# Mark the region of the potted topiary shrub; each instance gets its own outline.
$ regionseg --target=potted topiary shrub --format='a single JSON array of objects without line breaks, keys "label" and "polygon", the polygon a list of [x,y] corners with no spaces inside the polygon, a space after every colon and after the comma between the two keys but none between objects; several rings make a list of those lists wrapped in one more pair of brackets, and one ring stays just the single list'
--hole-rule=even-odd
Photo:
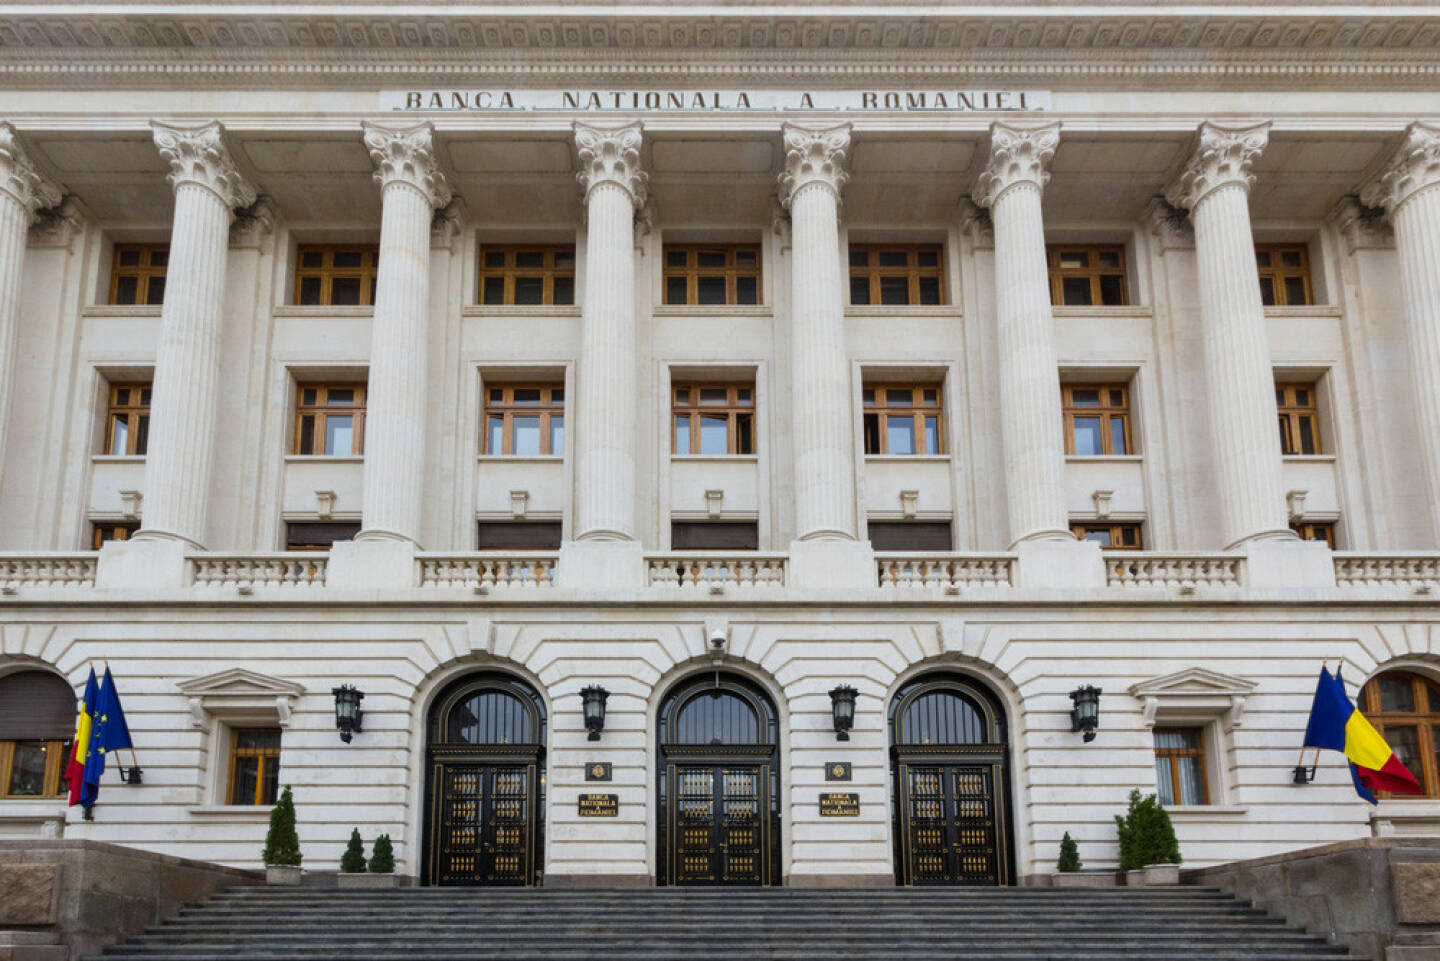
[{"label": "potted topiary shrub", "polygon": [[1057,872],[1052,877],[1053,886],[1072,888],[1079,887],[1088,888],[1113,886],[1115,876],[1113,871],[1082,871],[1082,864],[1078,852],[1078,845],[1066,831],[1060,843],[1060,853],[1057,863]]},{"label": "potted topiary shrub", "polygon": [[266,884],[279,885],[300,885],[302,876],[301,855],[291,788],[286,786],[271,813],[262,859],[266,867]]},{"label": "potted topiary shrub", "polygon": [[362,886],[353,883],[357,881],[363,881],[366,868],[366,860],[364,852],[362,839],[357,828],[352,828],[352,833],[349,839],[347,846],[340,859],[339,866],[340,873],[337,879],[338,886],[343,887]]},{"label": "potted topiary shrub", "polygon": [[357,829],[352,832],[350,843],[341,860],[341,872],[337,877],[337,885],[342,888],[386,888],[399,886],[399,878],[394,873],[394,860],[391,842],[388,835],[381,835],[375,842],[372,855],[367,868],[363,853],[363,846]]},{"label": "potted topiary shrub", "polygon": [[1179,865],[1182,861],[1172,822],[1154,794],[1142,797],[1138,789],[1130,793],[1126,816],[1115,816],[1119,837],[1121,869],[1126,872],[1127,885],[1174,885],[1179,883]]},{"label": "potted topiary shrub", "polygon": [[400,877],[394,873],[395,865],[392,843],[388,834],[380,834],[375,841],[369,863],[369,873],[367,877],[373,887],[399,887]]}]

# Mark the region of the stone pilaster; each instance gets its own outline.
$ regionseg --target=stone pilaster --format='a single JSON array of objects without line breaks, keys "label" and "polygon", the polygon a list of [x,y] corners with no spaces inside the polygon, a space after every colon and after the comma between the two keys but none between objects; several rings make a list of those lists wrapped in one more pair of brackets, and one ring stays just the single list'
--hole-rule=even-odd
[{"label": "stone pilaster", "polygon": [[1012,546],[1030,540],[1072,540],[1064,498],[1064,437],[1041,204],[1043,190],[1049,178],[1048,166],[1059,143],[1059,123],[1021,127],[997,123],[991,127],[990,158],[973,194],[975,204],[990,211],[994,240],[996,317],[1002,442],[1005,456],[1007,499]]},{"label": "stone pilaster", "polygon": [[1211,454],[1218,476],[1221,530],[1227,549],[1268,537],[1294,538],[1288,526],[1282,472],[1282,457],[1275,422],[1274,380],[1256,268],[1248,202],[1249,190],[1254,178],[1249,169],[1268,143],[1268,123],[1242,127],[1226,127],[1206,122],[1200,127],[1196,147],[1184,170],[1166,189],[1166,199],[1175,207],[1189,210],[1195,238],[1207,401],[1211,431]]},{"label": "stone pilaster", "polygon": [[361,530],[356,540],[392,540],[418,545],[425,484],[424,476],[431,228],[434,211],[450,203],[451,192],[433,154],[433,130],[428,122],[399,128],[365,123],[362,132],[382,193],[381,234],[368,376]]},{"label": "stone pilaster", "polygon": [[1418,122],[1408,126],[1401,144],[1383,171],[1362,189],[1360,199],[1367,206],[1384,208],[1392,221],[1399,262],[1411,366],[1411,378],[1428,501],[1431,505],[1434,540],[1440,544],[1440,388],[1440,257],[1440,126]]},{"label": "stone pilaster", "polygon": [[149,439],[145,472],[143,527],[136,537],[142,540],[169,539],[200,548],[205,537],[207,503],[218,423],[221,331],[229,230],[234,210],[254,203],[258,192],[238,171],[225,144],[219,121],[193,125],[152,122],[154,144],[171,169],[168,179],[175,191],[175,209],[170,241],[170,256],[155,366]]}]

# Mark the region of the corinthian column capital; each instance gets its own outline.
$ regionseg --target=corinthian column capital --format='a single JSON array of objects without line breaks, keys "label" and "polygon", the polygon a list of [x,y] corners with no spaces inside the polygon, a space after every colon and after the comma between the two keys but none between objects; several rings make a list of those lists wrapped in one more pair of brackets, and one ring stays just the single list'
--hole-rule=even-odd
[{"label": "corinthian column capital", "polygon": [[639,209],[647,202],[648,176],[640,167],[640,150],[642,143],[642,125],[639,121],[617,127],[596,127],[577,123],[573,125],[574,137],[580,168],[577,174],[577,180],[587,195],[601,184],[610,183],[617,185],[629,194],[635,209]]},{"label": "corinthian column capital", "polygon": [[1014,126],[997,122],[991,126],[990,153],[986,167],[980,176],[972,196],[975,203],[981,207],[990,208],[1001,194],[1011,187],[1022,183],[1030,183],[1042,191],[1049,179],[1049,166],[1059,142],[1060,124],[1056,122],[1037,126]]},{"label": "corinthian column capital", "polygon": [[1361,189],[1360,202],[1371,207],[1383,207],[1389,215],[1413,196],[1426,188],[1440,184],[1440,126],[1416,121],[1407,128],[1401,144],[1380,173]]},{"label": "corinthian column capital", "polygon": [[62,195],[60,188],[42,175],[34,166],[21,146],[15,130],[10,124],[0,121],[0,191],[11,195],[25,210],[31,223],[39,210],[55,206],[60,203]]},{"label": "corinthian column capital", "polygon": [[1269,121],[1245,127],[1223,126],[1207,122],[1200,125],[1196,147],[1185,167],[1166,189],[1165,196],[1170,204],[1186,210],[1192,209],[1208,194],[1217,188],[1228,185],[1238,185],[1248,192],[1255,179],[1249,168],[1268,144]]},{"label": "corinthian column capital", "polygon": [[393,183],[404,183],[416,189],[427,198],[432,208],[442,208],[450,202],[452,195],[445,177],[435,160],[433,142],[433,126],[427,122],[405,127],[394,127],[362,122],[363,138],[375,168],[374,178],[383,188]]},{"label": "corinthian column capital", "polygon": [[783,124],[782,131],[786,154],[784,168],[779,176],[779,200],[787,210],[800,189],[811,184],[820,184],[826,187],[838,198],[849,177],[845,165],[851,141],[851,124],[820,128]]},{"label": "corinthian column capital", "polygon": [[223,127],[218,121],[195,125],[171,124],[152,120],[153,137],[158,151],[171,168],[168,180],[175,189],[184,183],[195,183],[215,193],[230,210],[248,206],[256,200],[258,189],[240,174],[225,143]]}]

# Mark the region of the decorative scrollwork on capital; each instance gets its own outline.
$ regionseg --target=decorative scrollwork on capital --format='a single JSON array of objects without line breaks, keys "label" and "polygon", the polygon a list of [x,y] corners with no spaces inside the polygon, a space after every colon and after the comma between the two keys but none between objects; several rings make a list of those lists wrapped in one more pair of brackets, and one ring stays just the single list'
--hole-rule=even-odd
[{"label": "decorative scrollwork on capital", "polygon": [[62,194],[60,188],[45,177],[36,169],[25,152],[13,127],[9,123],[0,122],[0,190],[14,197],[25,210],[28,220],[32,223],[39,210],[56,206],[61,202]]},{"label": "decorative scrollwork on capital", "polygon": [[779,176],[779,201],[788,210],[800,189],[811,184],[820,184],[826,187],[838,198],[849,177],[845,167],[851,140],[851,124],[821,128],[784,124],[782,130],[786,154],[784,168]]},{"label": "decorative scrollwork on capital", "polygon": [[256,201],[258,189],[240,174],[226,145],[222,126],[218,120],[196,125],[183,125],[152,121],[151,126],[156,148],[172,170],[167,179],[175,189],[184,183],[195,183],[212,191],[232,210],[248,206]]},{"label": "decorative scrollwork on capital", "polygon": [[640,168],[640,150],[642,143],[642,125],[639,121],[617,127],[595,127],[577,123],[573,125],[575,144],[580,169],[575,177],[587,195],[602,183],[613,183],[628,192],[637,211],[643,207],[648,197],[648,175]]},{"label": "decorative scrollwork on capital", "polygon": [[1248,192],[1255,179],[1250,168],[1268,144],[1269,121],[1245,127],[1223,126],[1207,122],[1200,125],[1195,148],[1185,167],[1166,189],[1165,196],[1169,203],[1181,209],[1192,210],[1205,196],[1221,186],[1238,185]]},{"label": "decorative scrollwork on capital", "polygon": [[1059,144],[1060,124],[1056,122],[1037,126],[1015,126],[999,123],[992,124],[989,159],[972,195],[974,202],[984,208],[990,208],[1001,194],[1013,186],[1024,183],[1032,184],[1042,191],[1050,178],[1049,165]]},{"label": "decorative scrollwork on capital", "polygon": [[1143,218],[1160,251],[1174,248],[1193,247],[1195,242],[1193,228],[1186,211],[1175,206],[1160,196],[1155,196],[1148,202]]},{"label": "decorative scrollwork on capital", "polygon": [[1369,207],[1382,207],[1391,215],[1408,200],[1423,189],[1440,184],[1440,126],[1416,121],[1408,127],[1399,147],[1381,172],[1360,190],[1360,202]]},{"label": "decorative scrollwork on capital", "polygon": [[435,159],[433,141],[433,126],[428,122],[405,127],[394,127],[362,122],[363,139],[375,169],[374,180],[384,187],[396,182],[407,184],[422,193],[434,209],[444,208],[450,202],[452,195],[448,184]]}]

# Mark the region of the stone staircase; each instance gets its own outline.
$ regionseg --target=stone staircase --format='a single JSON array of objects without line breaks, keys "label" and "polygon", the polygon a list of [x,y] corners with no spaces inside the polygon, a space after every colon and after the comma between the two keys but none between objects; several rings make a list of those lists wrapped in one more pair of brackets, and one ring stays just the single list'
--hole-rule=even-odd
[{"label": "stone staircase", "polygon": [[608,891],[412,888],[384,891],[245,887],[232,889],[104,952],[105,961],[322,961],[478,961],[482,959],[604,959],[608,961],[736,959],[822,959],[840,961],[948,959],[1062,961],[1308,961],[1349,956],[1346,949],[1297,930],[1217,890],[1195,888],[1081,890],[1041,888],[976,889],[632,889]]}]

